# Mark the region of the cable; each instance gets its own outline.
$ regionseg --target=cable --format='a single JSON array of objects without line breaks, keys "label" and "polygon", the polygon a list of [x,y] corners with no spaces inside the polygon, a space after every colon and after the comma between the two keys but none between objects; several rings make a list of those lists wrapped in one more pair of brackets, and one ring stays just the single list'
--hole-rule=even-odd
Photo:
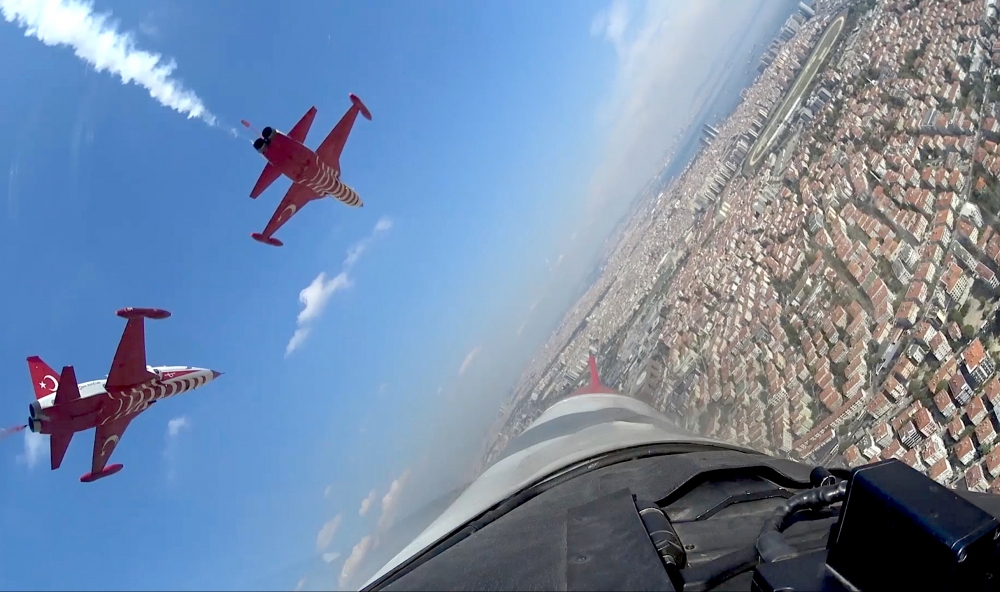
[{"label": "cable", "polygon": [[810,482],[813,487],[819,487],[836,484],[838,480],[829,470],[822,466],[817,466],[810,472]]},{"label": "cable", "polygon": [[756,542],[756,549],[762,561],[766,563],[790,558],[798,553],[797,549],[785,541],[782,535],[783,530],[788,527],[790,518],[796,513],[805,509],[819,509],[841,501],[846,495],[848,481],[841,481],[837,483],[808,490],[795,495],[788,499],[776,508],[770,517],[765,520]]}]

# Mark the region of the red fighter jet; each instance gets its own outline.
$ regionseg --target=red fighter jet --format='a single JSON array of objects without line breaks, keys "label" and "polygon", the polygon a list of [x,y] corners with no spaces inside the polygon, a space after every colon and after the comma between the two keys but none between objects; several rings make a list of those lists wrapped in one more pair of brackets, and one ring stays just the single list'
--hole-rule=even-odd
[{"label": "red fighter jet", "polygon": [[[263,128],[259,137],[253,143],[254,149],[268,160],[250,195],[251,199],[256,198],[283,174],[293,182],[262,233],[251,233],[252,238],[262,243],[274,246],[282,246],[283,242],[271,236],[308,202],[330,196],[351,207],[362,207],[362,201],[353,189],[340,181],[340,156],[358,114],[371,121],[371,114],[358,97],[350,93],[352,105],[346,113],[314,152],[303,144],[317,112],[313,106],[286,135],[270,127]],[[250,129],[250,124],[244,120],[243,125]]]},{"label": "red fighter jet", "polygon": [[59,375],[37,356],[27,358],[36,396],[29,409],[28,427],[33,433],[50,434],[51,470],[59,469],[74,433],[96,427],[91,471],[80,478],[81,482],[91,482],[115,474],[124,467],[120,464],[106,465],[125,430],[135,417],[157,401],[200,387],[220,376],[221,372],[188,366],[147,367],[143,318],[162,319],[171,316],[166,310],[130,307],[117,311],[117,315],[128,320],[107,378],[78,384],[73,366],[65,366]]}]

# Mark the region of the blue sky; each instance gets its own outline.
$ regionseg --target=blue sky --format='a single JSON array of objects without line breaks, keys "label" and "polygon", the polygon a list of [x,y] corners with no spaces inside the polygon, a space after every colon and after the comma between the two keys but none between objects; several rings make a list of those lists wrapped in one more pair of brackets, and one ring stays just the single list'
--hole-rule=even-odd
[{"label": "blue sky", "polygon": [[[45,45],[12,22],[0,21],[0,127],[6,131],[0,161],[8,173],[0,213],[0,327],[0,426],[22,423],[32,395],[25,358],[36,353],[55,368],[72,363],[81,381],[106,375],[124,323],[112,313],[122,306],[156,306],[172,311],[171,319],[147,323],[148,363],[194,365],[226,372],[217,382],[147,411],[131,425],[112,458],[126,469],[92,485],[77,482],[89,468],[93,432],[77,434],[59,471],[49,471],[47,446],[32,449],[20,435],[0,444],[0,589],[203,589],[359,585],[361,556],[379,545],[378,532],[417,502],[462,481],[510,384],[574,292],[569,287],[590,268],[587,257],[572,258],[604,240],[594,221],[613,220],[653,170],[671,133],[695,107],[700,59],[713,64],[724,44],[703,41],[725,12],[734,32],[760,2],[733,11],[717,3],[497,2],[193,2],[98,0],[94,10],[112,14],[118,31],[131,33],[135,48],[177,63],[173,72],[138,76],[150,86],[172,81],[195,95],[215,118],[215,127],[165,106],[141,86],[89,65],[65,45]],[[255,201],[247,196],[264,163],[245,137],[228,133],[241,118],[287,131],[313,104],[320,110],[306,144],[315,147],[348,107],[349,91],[363,98],[374,120],[358,119],[341,159],[344,180],[360,193],[366,207],[352,210],[330,199],[311,203],[277,233],[286,246],[271,249],[248,237],[263,228],[290,182],[282,178]],[[305,299],[311,302],[307,338],[287,353]],[[348,277],[318,303],[319,284],[343,273]]]}]

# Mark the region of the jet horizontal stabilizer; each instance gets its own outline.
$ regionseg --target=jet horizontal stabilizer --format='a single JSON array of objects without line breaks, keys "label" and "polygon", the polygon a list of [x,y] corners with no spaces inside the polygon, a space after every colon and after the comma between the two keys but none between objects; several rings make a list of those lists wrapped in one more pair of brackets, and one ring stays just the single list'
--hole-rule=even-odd
[{"label": "jet horizontal stabilizer", "polygon": [[260,233],[255,232],[251,233],[251,237],[255,240],[264,244],[278,247],[283,246],[283,242],[278,239],[271,237],[266,237]]},{"label": "jet horizontal stabilizer", "polygon": [[147,318],[153,320],[161,320],[170,317],[171,313],[163,309],[151,308],[126,307],[117,311],[116,315],[122,318],[128,319],[141,318]]},{"label": "jet horizontal stabilizer", "polygon": [[350,92],[349,97],[353,105],[357,107],[364,118],[370,121],[372,118],[371,113],[363,103],[360,98]]},{"label": "jet horizontal stabilizer", "polygon": [[103,469],[95,473],[94,472],[90,472],[80,477],[80,481],[84,483],[90,483],[112,475],[118,472],[123,468],[123,464],[113,464],[107,466]]}]

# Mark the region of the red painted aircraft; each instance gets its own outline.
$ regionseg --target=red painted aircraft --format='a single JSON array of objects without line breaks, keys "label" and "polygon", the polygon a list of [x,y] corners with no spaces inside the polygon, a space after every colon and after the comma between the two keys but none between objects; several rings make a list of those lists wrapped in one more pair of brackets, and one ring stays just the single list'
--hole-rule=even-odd
[{"label": "red painted aircraft", "polygon": [[221,373],[211,370],[186,366],[151,367],[146,365],[144,318],[163,319],[171,316],[166,310],[130,307],[117,311],[117,315],[128,320],[108,376],[104,379],[77,384],[74,367],[65,365],[59,375],[37,356],[27,358],[36,396],[29,409],[28,427],[33,433],[50,434],[51,470],[59,468],[74,433],[96,427],[91,471],[80,478],[81,482],[90,482],[115,474],[124,467],[120,463],[105,466],[129,423],[140,413],[159,400],[197,388],[217,378]]},{"label": "red painted aircraft", "polygon": [[[362,207],[362,201],[354,190],[340,181],[340,156],[358,113],[370,121],[372,115],[358,97],[350,93],[352,105],[334,128],[314,152],[303,144],[317,112],[313,106],[286,135],[270,127],[263,128],[261,136],[253,142],[254,149],[268,160],[250,195],[254,200],[282,174],[290,178],[293,183],[287,192],[262,233],[251,233],[252,238],[262,243],[274,246],[282,246],[283,242],[271,236],[308,202],[330,196],[351,207]],[[243,125],[249,128],[249,123],[244,120]]]}]

